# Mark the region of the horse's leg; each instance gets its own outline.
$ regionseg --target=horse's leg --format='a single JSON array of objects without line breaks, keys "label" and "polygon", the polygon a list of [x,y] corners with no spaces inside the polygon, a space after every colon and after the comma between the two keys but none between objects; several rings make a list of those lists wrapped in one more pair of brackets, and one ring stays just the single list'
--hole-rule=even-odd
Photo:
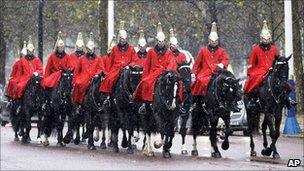
[{"label": "horse's leg", "polygon": [[148,156],[149,157],[155,156],[154,155],[154,153],[152,149],[151,140],[151,132],[148,132],[147,135],[147,141],[145,147],[145,149],[143,151],[144,155]]},{"label": "horse's leg", "polygon": [[38,111],[37,115],[38,113],[38,120],[37,127],[38,131],[37,136],[37,142],[41,144],[42,143],[41,138],[42,123],[42,117],[40,112]]},{"label": "horse's leg", "polygon": [[76,136],[74,140],[74,144],[77,145],[80,143],[80,124],[77,123],[76,130]]},{"label": "horse's leg", "polygon": [[268,147],[267,137],[266,133],[267,127],[267,120],[264,116],[264,119],[262,125],[263,142],[264,149],[261,151],[261,154],[264,156],[270,156],[272,152],[273,151],[269,148]]},{"label": "horse's leg", "polygon": [[248,101],[246,97],[245,100],[247,114],[248,130],[250,138],[250,149],[251,147],[250,155],[251,157],[255,157],[257,154],[255,150],[255,146],[253,136],[255,124],[255,120],[253,115],[255,115],[255,113],[247,108],[247,105]]},{"label": "horse's leg", "polygon": [[146,146],[146,133],[144,133],[144,137],[143,142],[142,150],[144,150]]},{"label": "horse's leg", "polygon": [[200,114],[200,110],[201,108],[199,107],[201,104],[195,97],[196,103],[194,103],[194,109],[192,113],[192,130],[193,138],[193,142],[192,146],[193,146],[191,153],[192,156],[198,156],[197,143],[196,139],[198,134],[199,134],[199,131],[202,126],[203,117],[201,113]]},{"label": "horse's leg", "polygon": [[96,150],[96,148],[94,144],[93,136],[94,130],[93,118],[92,115],[90,115],[88,120],[89,120],[87,124],[87,128],[88,142],[88,149],[92,150]]},{"label": "horse's leg", "polygon": [[164,139],[165,135],[163,133],[159,133],[161,134],[161,140],[160,141],[158,140],[154,142],[154,148],[158,149],[164,145]]},{"label": "horse's leg", "polygon": [[133,154],[132,140],[133,134],[133,129],[129,130],[128,131],[128,147],[127,151],[129,154]]},{"label": "horse's leg", "polygon": [[102,131],[102,141],[100,145],[101,150],[102,149],[106,149],[107,148],[106,145],[106,141],[105,143],[106,139],[106,128],[103,128]]},{"label": "horse's leg", "polygon": [[25,119],[24,122],[24,127],[22,127],[22,131],[23,130],[25,129],[26,131],[27,132],[23,133],[22,140],[23,143],[30,143],[31,140],[29,136],[29,133],[31,129],[31,117],[29,109],[25,109],[24,112]]},{"label": "horse's leg", "polygon": [[113,145],[113,150],[116,154],[117,153],[119,152],[118,143],[118,138],[119,128],[114,128],[116,129],[112,129],[111,132],[112,136],[111,137],[111,141]]},{"label": "horse's leg", "polygon": [[139,126],[137,126],[135,135],[134,136],[134,141],[137,142],[138,142],[140,138],[139,135]]},{"label": "horse's leg", "polygon": [[187,155],[188,153],[185,143],[185,139],[187,130],[186,126],[188,118],[188,115],[184,116],[181,117],[182,120],[181,125],[180,132],[182,139],[181,154],[183,155]]},{"label": "horse's leg", "polygon": [[107,128],[108,132],[107,136],[108,134],[108,139],[107,146],[109,147],[113,147],[112,139],[112,135],[111,128],[110,130],[108,126]]},{"label": "horse's leg", "polygon": [[121,144],[121,145],[123,148],[127,148],[128,146],[128,140],[126,134],[126,130],[125,129],[121,130],[123,131],[123,138]]},{"label": "horse's leg", "polygon": [[225,125],[225,138],[223,142],[221,147],[222,147],[223,150],[227,150],[229,147],[229,139],[228,139],[231,132],[230,127],[230,113],[227,114],[225,118],[223,118]]},{"label": "horse's leg", "polygon": [[[273,133],[271,137],[272,141],[272,144],[271,142],[270,147],[273,152],[273,158],[275,159],[279,159],[280,157],[279,153],[277,152],[276,145],[275,145],[280,135],[280,128],[282,117],[281,113],[279,113],[280,111],[278,112],[279,114],[276,113],[274,117],[275,117],[275,128]],[[272,121],[271,123],[271,127],[273,125]]]},{"label": "horse's leg", "polygon": [[85,143],[85,141],[86,141],[84,137],[85,131],[85,123],[83,123],[81,124],[82,132],[82,137],[81,135],[82,139],[81,137],[81,142]]},{"label": "horse's leg", "polygon": [[211,142],[211,145],[213,149],[213,152],[211,154],[212,157],[217,158],[221,158],[221,154],[218,149],[217,142],[217,131],[216,126],[217,128],[218,120],[219,118],[216,116],[212,116],[210,120],[210,124],[211,126],[209,138]]},{"label": "horse's leg", "polygon": [[63,147],[66,145],[63,142],[63,130],[65,118],[65,114],[59,114],[59,112],[57,116],[58,116],[57,131],[57,146]]},{"label": "horse's leg", "polygon": [[169,144],[168,146],[169,140],[169,136],[166,135],[165,138],[163,148],[163,150],[162,154],[163,152],[163,157],[166,158],[170,158],[171,156],[169,150]]}]

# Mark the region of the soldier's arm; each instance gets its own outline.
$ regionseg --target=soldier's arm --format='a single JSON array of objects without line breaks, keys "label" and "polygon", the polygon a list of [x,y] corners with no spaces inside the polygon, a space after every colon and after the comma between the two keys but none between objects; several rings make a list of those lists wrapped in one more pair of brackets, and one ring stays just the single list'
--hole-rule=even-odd
[{"label": "soldier's arm", "polygon": [[203,50],[200,50],[200,51],[197,57],[194,62],[193,68],[192,69],[192,73],[196,75],[198,74],[198,72],[203,68],[201,68],[203,57]]}]

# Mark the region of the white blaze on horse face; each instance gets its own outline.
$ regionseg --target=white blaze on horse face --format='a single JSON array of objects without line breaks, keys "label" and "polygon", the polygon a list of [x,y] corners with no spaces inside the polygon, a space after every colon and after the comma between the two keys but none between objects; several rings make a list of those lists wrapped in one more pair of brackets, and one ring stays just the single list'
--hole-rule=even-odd
[{"label": "white blaze on horse face", "polygon": [[174,93],[172,103],[170,109],[170,110],[174,110],[176,107],[176,98],[178,86],[177,83],[178,85],[177,81],[174,85]]}]

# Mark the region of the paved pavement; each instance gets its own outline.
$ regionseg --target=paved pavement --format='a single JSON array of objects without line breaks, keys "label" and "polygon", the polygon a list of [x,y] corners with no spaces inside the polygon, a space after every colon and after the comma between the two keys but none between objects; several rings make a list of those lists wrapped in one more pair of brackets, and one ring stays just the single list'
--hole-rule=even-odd
[{"label": "paved pavement", "polygon": [[[221,150],[223,158],[219,159],[214,159],[210,157],[210,143],[208,137],[202,136],[197,139],[198,144],[199,156],[195,157],[190,155],[184,156],[180,155],[181,144],[181,137],[177,134],[173,141],[172,152],[173,154],[171,159],[163,159],[160,149],[155,150],[155,157],[149,158],[143,155],[141,151],[137,150],[133,155],[127,154],[126,149],[120,149],[120,153],[114,153],[109,149],[103,150],[99,148],[95,151],[91,151],[86,148],[86,144],[76,145],[70,144],[65,147],[56,147],[56,137],[49,138],[51,143],[49,147],[45,147],[35,141],[37,130],[33,128],[31,134],[32,141],[31,144],[25,145],[13,141],[13,134],[12,127],[1,127],[1,170],[16,170],[20,169],[24,170],[28,169],[51,170],[57,169],[66,170],[131,170],[161,170],[165,169],[184,170],[201,170],[203,169],[212,170],[287,170],[291,169],[304,170],[303,166],[292,168],[287,168],[287,160],[291,158],[299,158],[304,162],[303,150],[304,138],[288,137],[280,137],[277,144],[278,151],[281,156],[281,160],[274,160],[270,158],[260,157],[254,158],[254,161],[250,161],[249,152],[249,137],[235,136],[230,137],[230,148],[226,151]],[[256,137],[256,149],[259,156],[262,146],[261,137]],[[186,141],[189,154],[191,153],[192,143],[192,136],[187,136]],[[141,147],[142,137],[137,146],[139,148]],[[154,140],[160,136],[154,136],[151,140]],[[100,142],[94,144],[99,146]]]}]

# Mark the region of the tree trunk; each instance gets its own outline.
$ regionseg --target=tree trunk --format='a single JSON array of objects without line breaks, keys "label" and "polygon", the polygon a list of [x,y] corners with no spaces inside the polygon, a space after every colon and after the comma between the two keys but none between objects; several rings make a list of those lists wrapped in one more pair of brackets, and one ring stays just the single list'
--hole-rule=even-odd
[{"label": "tree trunk", "polygon": [[5,76],[5,72],[6,56],[7,56],[6,51],[6,44],[4,32],[4,25],[5,7],[5,2],[4,0],[0,0],[0,84],[5,85],[6,81]]},{"label": "tree trunk", "polygon": [[297,103],[298,101],[297,108],[297,114],[304,114],[303,105],[303,86],[304,88],[303,73],[302,54],[301,38],[300,29],[300,14],[298,1],[292,1],[292,8],[293,14],[292,12],[293,22],[293,37],[294,51],[293,55],[294,59],[294,71],[295,77],[296,87]]},{"label": "tree trunk", "polygon": [[107,17],[108,1],[103,1],[101,0],[99,3],[99,29],[100,33],[99,40],[100,50],[100,54],[106,54],[107,52],[108,45],[107,42],[107,31],[108,23]]},{"label": "tree trunk", "polygon": [[43,61],[43,14],[44,0],[39,0],[38,5],[38,55],[41,60],[42,63]]}]

